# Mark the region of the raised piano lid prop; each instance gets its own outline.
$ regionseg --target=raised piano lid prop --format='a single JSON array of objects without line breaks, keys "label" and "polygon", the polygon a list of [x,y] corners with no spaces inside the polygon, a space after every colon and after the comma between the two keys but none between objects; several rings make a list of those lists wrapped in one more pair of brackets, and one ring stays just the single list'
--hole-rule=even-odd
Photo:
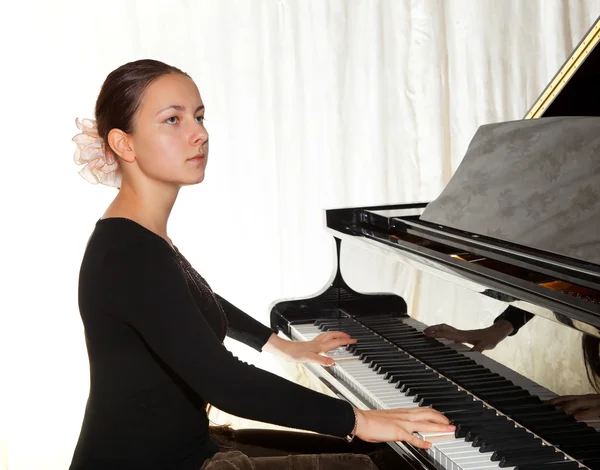
[{"label": "raised piano lid prop", "polygon": [[[405,300],[394,294],[362,294],[351,289],[344,280],[340,268],[340,249],[342,241],[356,243],[392,258],[523,310],[555,321],[600,338],[600,257],[590,259],[561,248],[538,247],[530,238],[525,244],[510,235],[498,238],[497,232],[468,231],[437,214],[425,221],[428,203],[383,206],[333,209],[325,211],[325,225],[336,241],[337,265],[330,281],[320,292],[309,298],[277,301],[271,306],[271,325],[284,335],[296,339],[310,339],[323,330],[345,328],[361,339],[363,345],[338,353],[338,364],[327,370],[319,366],[306,366],[335,393],[363,409],[385,408],[431,404],[465,421],[460,436],[427,436],[435,444],[426,452],[402,443],[390,443],[414,469],[546,468],[553,469],[600,468],[600,435],[583,423],[573,423],[565,416],[550,422],[537,398],[545,399],[544,390],[521,380],[509,370],[501,370],[482,354],[465,352],[457,345],[426,338],[419,331],[424,327],[408,316]],[[599,18],[530,109],[524,119],[572,117],[600,117],[600,25]],[[468,418],[472,413],[489,413],[481,419],[503,421],[488,425],[497,429],[510,428],[516,439],[495,434],[487,440],[479,438],[477,428]],[[535,437],[535,449],[520,448],[522,441]],[[600,245],[600,230],[594,230],[595,242]],[[436,392],[430,392],[424,384],[430,384]],[[489,449],[499,449],[492,456]]]}]

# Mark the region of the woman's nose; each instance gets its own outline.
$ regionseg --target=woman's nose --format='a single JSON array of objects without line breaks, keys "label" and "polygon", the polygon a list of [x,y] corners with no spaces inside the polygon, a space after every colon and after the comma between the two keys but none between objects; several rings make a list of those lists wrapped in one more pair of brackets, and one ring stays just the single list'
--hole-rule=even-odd
[{"label": "woman's nose", "polygon": [[206,130],[203,125],[200,125],[199,128],[195,129],[190,136],[190,140],[192,145],[197,145],[203,143],[208,140],[208,134]]}]

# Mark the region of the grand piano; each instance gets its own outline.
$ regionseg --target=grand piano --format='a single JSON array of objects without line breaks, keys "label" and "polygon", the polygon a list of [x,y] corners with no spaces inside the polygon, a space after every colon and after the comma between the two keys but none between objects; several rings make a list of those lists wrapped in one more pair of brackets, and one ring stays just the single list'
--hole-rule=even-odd
[{"label": "grand piano", "polygon": [[[471,352],[462,345],[426,337],[422,332],[426,326],[410,316],[406,302],[400,295],[360,293],[352,289],[343,278],[340,265],[341,243],[357,244],[396,261],[430,273],[500,302],[527,315],[543,317],[584,333],[591,338],[600,338],[600,262],[553,253],[535,246],[518,244],[510,240],[473,233],[427,220],[422,217],[429,203],[343,208],[324,211],[326,230],[334,237],[338,261],[330,280],[321,291],[310,297],[275,301],[270,308],[271,326],[283,336],[297,340],[308,340],[327,330],[347,331],[360,342],[333,352],[337,364],[330,368],[310,364],[305,367],[326,386],[331,394],[347,400],[359,409],[385,409],[409,406],[431,406],[446,414],[457,426],[456,433],[422,434],[434,444],[427,452],[401,442],[389,443],[403,460],[414,469],[464,469],[518,468],[522,470],[600,468],[600,435],[591,423],[579,422],[546,402],[554,393],[483,354]],[[600,30],[600,17],[526,114],[523,120],[567,116],[600,116]]]}]

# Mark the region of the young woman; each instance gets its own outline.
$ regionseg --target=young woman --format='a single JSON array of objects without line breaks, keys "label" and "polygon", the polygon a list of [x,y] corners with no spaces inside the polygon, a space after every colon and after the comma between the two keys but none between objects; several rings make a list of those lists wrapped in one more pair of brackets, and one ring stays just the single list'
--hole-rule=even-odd
[{"label": "young woman", "polygon": [[[356,410],[348,402],[315,392],[238,360],[221,344],[226,334],[256,349],[268,351],[294,361],[331,363],[322,353],[354,341],[346,334],[331,331],[309,342],[288,342],[213,292],[167,236],[167,221],[181,187],[203,182],[208,156],[208,134],[204,126],[204,107],[198,89],[190,77],[176,68],[154,60],[141,60],[123,65],[109,74],[102,87],[95,106],[96,121],[76,121],[82,133],[76,136],[76,161],[86,166],[80,173],[90,181],[119,187],[118,194],[94,227],[82,262],[79,281],[79,304],[90,362],[91,386],[79,440],[70,469],[216,469],[228,462],[236,468],[287,468],[295,458],[298,468],[376,468],[371,460],[357,452],[371,452],[379,448],[364,442],[405,441],[426,449],[430,444],[413,436],[414,431],[453,431],[447,418],[435,410],[422,408],[375,411]],[[206,411],[207,402],[236,416],[319,433],[315,434],[284,432],[211,432]],[[346,436],[359,437],[351,444],[340,438]]]}]

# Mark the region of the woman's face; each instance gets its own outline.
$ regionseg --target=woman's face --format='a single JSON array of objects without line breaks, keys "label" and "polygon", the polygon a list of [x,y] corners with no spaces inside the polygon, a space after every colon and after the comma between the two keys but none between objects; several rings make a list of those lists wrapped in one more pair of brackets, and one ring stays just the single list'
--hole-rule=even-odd
[{"label": "woman's face", "polygon": [[197,184],[203,180],[208,156],[208,134],[203,123],[205,110],[198,90],[194,82],[186,76],[179,74],[168,74],[158,78],[146,89],[135,118],[132,142],[138,166],[145,175],[155,180],[181,185]]}]

